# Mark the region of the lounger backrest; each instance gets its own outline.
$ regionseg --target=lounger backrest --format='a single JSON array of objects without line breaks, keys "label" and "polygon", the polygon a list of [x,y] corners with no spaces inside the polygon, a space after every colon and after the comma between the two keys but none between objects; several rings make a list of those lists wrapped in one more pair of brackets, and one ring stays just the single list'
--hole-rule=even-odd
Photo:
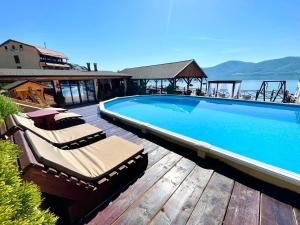
[{"label": "lounger backrest", "polygon": [[82,172],[82,168],[84,165],[79,164],[77,160],[72,160],[72,152],[77,150],[64,150],[57,148],[28,130],[25,130],[25,137],[35,156],[37,161],[43,164],[76,177],[85,177],[80,175]]},{"label": "lounger backrest", "polygon": [[22,127],[23,128],[27,129],[40,136],[41,136],[46,139],[53,143],[57,142],[52,132],[39,128],[34,125],[34,121],[21,114],[20,115],[14,114],[13,117],[17,125]]}]

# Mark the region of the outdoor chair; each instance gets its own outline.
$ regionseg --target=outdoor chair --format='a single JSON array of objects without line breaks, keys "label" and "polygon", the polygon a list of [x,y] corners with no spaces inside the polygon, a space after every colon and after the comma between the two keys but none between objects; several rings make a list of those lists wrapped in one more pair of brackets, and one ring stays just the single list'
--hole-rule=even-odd
[{"label": "outdoor chair", "polygon": [[25,116],[15,114],[6,118],[6,125],[8,132],[13,133],[9,131],[13,130],[14,131],[19,129],[22,130],[29,130],[39,136],[46,140],[52,144],[58,147],[70,148],[75,148],[95,141],[96,140],[102,139],[106,137],[105,133],[100,129],[96,127],[89,124],[82,124],[62,129],[58,130],[48,130],[42,129],[34,125],[34,121],[30,119]]},{"label": "outdoor chair", "polygon": [[15,132],[13,136],[14,142],[20,146],[22,152],[18,160],[18,164],[21,172],[22,179],[28,181],[32,182],[39,186],[41,192],[65,199],[70,202],[66,206],[68,216],[72,222],[76,221],[95,207],[104,202],[123,188],[127,186],[144,172],[147,165],[148,159],[147,154],[143,153],[143,147],[121,138],[113,136],[83,147],[71,150],[64,150],[54,146],[35,134],[28,130]]}]

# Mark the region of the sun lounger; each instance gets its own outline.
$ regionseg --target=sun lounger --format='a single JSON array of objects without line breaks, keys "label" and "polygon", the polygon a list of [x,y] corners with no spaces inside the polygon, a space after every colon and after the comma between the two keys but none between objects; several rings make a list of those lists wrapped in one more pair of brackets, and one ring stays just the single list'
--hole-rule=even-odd
[{"label": "sun lounger", "polygon": [[25,137],[38,162],[70,175],[86,181],[93,181],[98,180],[105,175],[110,172],[122,163],[136,156],[142,152],[143,148],[138,145],[116,136],[112,136],[88,145],[86,146],[70,150],[63,150],[52,145],[28,130],[25,133]]},{"label": "sun lounger", "polygon": [[40,190],[44,193],[71,200],[72,205],[68,204],[68,212],[73,221],[84,215],[96,206],[108,199],[119,190],[125,187],[142,174],[146,167],[148,161],[147,154],[144,154],[142,147],[118,137],[110,137],[87,146],[71,150],[63,150],[53,146],[41,138],[29,131],[18,131],[13,135],[15,143],[19,145],[22,152],[18,160],[18,164],[20,168],[23,179],[34,183],[39,186]]},{"label": "sun lounger", "polygon": [[[77,119],[82,118],[82,115],[77,114],[77,113],[65,111],[58,111],[56,112],[60,112],[54,116],[55,123],[56,122],[58,122],[69,119]],[[25,117],[29,119],[29,118],[26,113],[19,113],[19,115]],[[46,108],[47,109],[55,110],[56,108]],[[59,108],[57,108],[57,109],[61,109]]]},{"label": "sun lounger", "polygon": [[96,127],[89,124],[83,124],[70,127],[58,130],[46,130],[39,128],[34,125],[34,121],[28,118],[21,115],[13,114],[15,115],[9,116],[6,120],[6,124],[8,131],[16,127],[22,130],[29,130],[46,140],[52,144],[58,147],[62,147],[64,146],[69,148],[73,148],[90,142],[98,139],[101,139],[105,137],[105,133],[100,129]]}]

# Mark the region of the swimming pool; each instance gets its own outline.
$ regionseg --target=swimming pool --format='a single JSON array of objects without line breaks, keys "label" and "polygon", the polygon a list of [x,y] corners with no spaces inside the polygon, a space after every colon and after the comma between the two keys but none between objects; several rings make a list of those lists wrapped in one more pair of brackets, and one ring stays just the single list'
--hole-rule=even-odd
[{"label": "swimming pool", "polygon": [[211,154],[257,170],[262,171],[293,183],[299,187],[300,183],[300,107],[290,105],[259,103],[234,100],[184,96],[132,96],[134,97],[118,98],[100,104],[100,109],[102,113],[112,116],[138,126],[142,129],[148,130],[159,135],[165,136],[180,142],[181,141],[202,152]]}]

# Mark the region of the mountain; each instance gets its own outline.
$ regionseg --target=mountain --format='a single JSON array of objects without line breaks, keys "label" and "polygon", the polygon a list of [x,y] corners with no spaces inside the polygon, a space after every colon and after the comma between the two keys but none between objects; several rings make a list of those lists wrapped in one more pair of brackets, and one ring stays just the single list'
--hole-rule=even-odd
[{"label": "mountain", "polygon": [[233,80],[296,80],[300,79],[300,57],[287,57],[278,59],[268,60],[256,63],[239,61],[230,61],[211,67],[205,68],[203,69],[207,75],[210,80],[218,80],[222,79]]}]

